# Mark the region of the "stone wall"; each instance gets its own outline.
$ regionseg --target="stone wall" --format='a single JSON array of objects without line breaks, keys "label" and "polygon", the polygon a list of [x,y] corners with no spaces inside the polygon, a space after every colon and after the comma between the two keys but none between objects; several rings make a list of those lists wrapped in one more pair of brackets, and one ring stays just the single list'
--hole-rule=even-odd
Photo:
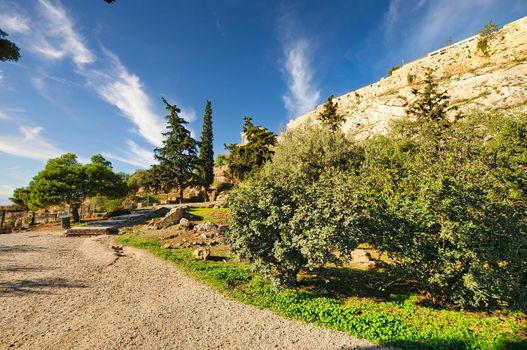
[{"label": "stone wall", "polygon": [[[374,134],[386,133],[392,120],[404,116],[406,106],[416,98],[412,90],[421,88],[426,68],[432,68],[440,89],[444,90],[451,96],[451,104],[456,105],[461,112],[473,109],[490,108],[527,110],[527,17],[508,24],[495,34],[489,42],[488,56],[484,55],[477,47],[478,36],[474,37],[433,52],[424,57],[411,62],[394,71],[392,75],[375,83],[356,90],[335,99],[338,104],[339,112],[345,115],[347,119],[342,130],[358,139],[363,139]],[[316,109],[289,122],[287,129],[295,128],[306,123],[318,123],[317,116],[323,105],[319,105]]]}]

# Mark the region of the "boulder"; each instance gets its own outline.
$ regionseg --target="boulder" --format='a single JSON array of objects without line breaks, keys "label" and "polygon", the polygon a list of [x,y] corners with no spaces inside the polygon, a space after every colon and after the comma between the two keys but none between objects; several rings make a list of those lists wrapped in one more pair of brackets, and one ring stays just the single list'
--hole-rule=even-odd
[{"label": "boulder", "polygon": [[206,247],[199,247],[194,250],[193,255],[196,260],[207,260],[210,255],[210,248]]},{"label": "boulder", "polygon": [[189,220],[185,218],[181,218],[180,222],[179,223],[180,226],[191,229],[193,225]]},{"label": "boulder", "polygon": [[184,213],[183,209],[179,207],[176,207],[172,209],[155,225],[159,228],[166,228],[173,225],[178,224],[183,217]]},{"label": "boulder", "polygon": [[215,224],[210,222],[207,222],[203,224],[196,225],[194,229],[198,232],[218,232],[218,225]]}]

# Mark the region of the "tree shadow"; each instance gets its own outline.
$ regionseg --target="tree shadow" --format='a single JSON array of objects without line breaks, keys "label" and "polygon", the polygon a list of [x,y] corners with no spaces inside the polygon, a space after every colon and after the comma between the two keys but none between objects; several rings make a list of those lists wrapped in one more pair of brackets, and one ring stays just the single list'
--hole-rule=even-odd
[{"label": "tree shadow", "polygon": [[77,281],[71,281],[61,278],[42,278],[38,279],[26,279],[4,282],[0,282],[0,295],[9,296],[22,296],[32,294],[41,294],[46,295],[53,294],[53,290],[75,288],[86,288],[87,284]]},{"label": "tree shadow", "polygon": [[45,267],[41,266],[35,267],[26,266],[14,265],[10,265],[6,266],[0,267],[0,271],[3,272],[10,272],[14,273],[21,272],[41,272],[53,270],[57,269],[54,267]]},{"label": "tree shadow", "polygon": [[403,298],[418,291],[410,284],[399,284],[393,283],[394,279],[393,274],[389,267],[383,268],[359,269],[336,267],[321,267],[308,271],[304,271],[300,276],[299,285],[307,291],[316,293],[328,294],[338,298],[347,298],[354,297],[384,300],[393,299],[395,295]]},{"label": "tree shadow", "polygon": [[47,248],[30,245],[12,245],[10,246],[0,246],[0,254],[18,253],[35,252],[45,250]]}]

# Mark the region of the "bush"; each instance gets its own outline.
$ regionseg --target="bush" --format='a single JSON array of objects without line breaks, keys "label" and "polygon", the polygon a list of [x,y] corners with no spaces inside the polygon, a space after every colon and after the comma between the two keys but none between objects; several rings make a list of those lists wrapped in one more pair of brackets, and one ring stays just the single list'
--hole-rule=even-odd
[{"label": "bush", "polygon": [[254,178],[245,186],[233,191],[229,200],[233,224],[226,240],[233,252],[241,258],[249,260],[260,271],[277,277],[280,283],[293,284],[301,268],[322,265],[328,262],[340,263],[349,260],[351,250],[364,241],[365,228],[364,223],[367,217],[369,196],[360,190],[361,182],[350,179],[356,175],[342,170],[353,168],[355,163],[359,162],[363,155],[338,131],[334,132],[324,128],[308,128],[294,131],[284,135],[282,142],[276,147],[273,161],[265,166],[260,174]]},{"label": "bush", "polygon": [[484,27],[480,32],[479,38],[477,42],[477,48],[481,51],[484,56],[489,56],[488,47],[489,40],[491,40],[492,39],[494,35],[499,29],[496,24],[495,25],[492,21]]},{"label": "bush", "polygon": [[527,119],[525,115],[514,118],[490,114],[474,114],[443,129],[435,120],[419,124],[414,134],[393,134],[388,137],[378,137],[365,143],[368,168],[363,170],[375,185],[388,209],[382,220],[387,223],[374,240],[376,246],[390,253],[401,270],[412,279],[419,289],[433,302],[450,302],[466,308],[480,308],[500,304],[523,308],[527,307],[527,192]]}]

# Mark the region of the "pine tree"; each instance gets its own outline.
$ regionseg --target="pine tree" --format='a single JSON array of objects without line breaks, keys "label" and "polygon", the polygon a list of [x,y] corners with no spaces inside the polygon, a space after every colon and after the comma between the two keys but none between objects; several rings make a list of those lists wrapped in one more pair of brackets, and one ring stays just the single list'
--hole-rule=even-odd
[{"label": "pine tree", "polygon": [[213,140],[212,117],[212,111],[211,102],[207,101],[206,103],[201,136],[199,160],[200,168],[200,182],[204,189],[204,196],[206,201],[208,198],[207,193],[209,188],[212,184],[214,179],[214,163]]},{"label": "pine tree", "polygon": [[259,170],[265,163],[271,159],[274,153],[273,148],[277,141],[277,135],[263,127],[252,123],[252,117],[244,116],[244,125],[242,129],[244,137],[246,142],[242,144],[235,144],[225,145],[225,148],[231,153],[226,157],[228,168],[228,176],[232,179],[240,181],[244,180],[247,176]]},{"label": "pine tree", "polygon": [[167,130],[164,134],[163,147],[154,150],[156,160],[160,163],[153,166],[152,173],[155,174],[155,181],[159,183],[158,189],[168,192],[176,187],[179,191],[180,202],[182,202],[184,189],[195,182],[195,171],[197,163],[197,143],[191,136],[190,131],[184,126],[189,123],[179,116],[181,110],[175,105],[170,105],[163,97],[162,99],[169,113],[166,117],[167,121]]},{"label": "pine tree", "polygon": [[334,133],[340,128],[342,124],[345,120],[345,117],[337,112],[338,103],[333,102],[334,95],[330,95],[327,100],[323,107],[323,111],[319,113],[319,119],[321,120],[322,124],[327,126]]},{"label": "pine tree", "polygon": [[419,120],[442,122],[447,120],[447,113],[449,109],[449,97],[445,92],[438,91],[438,84],[434,82],[431,69],[427,69],[425,74],[424,87],[423,91],[419,92],[415,91],[418,97],[406,110],[406,114]]}]

